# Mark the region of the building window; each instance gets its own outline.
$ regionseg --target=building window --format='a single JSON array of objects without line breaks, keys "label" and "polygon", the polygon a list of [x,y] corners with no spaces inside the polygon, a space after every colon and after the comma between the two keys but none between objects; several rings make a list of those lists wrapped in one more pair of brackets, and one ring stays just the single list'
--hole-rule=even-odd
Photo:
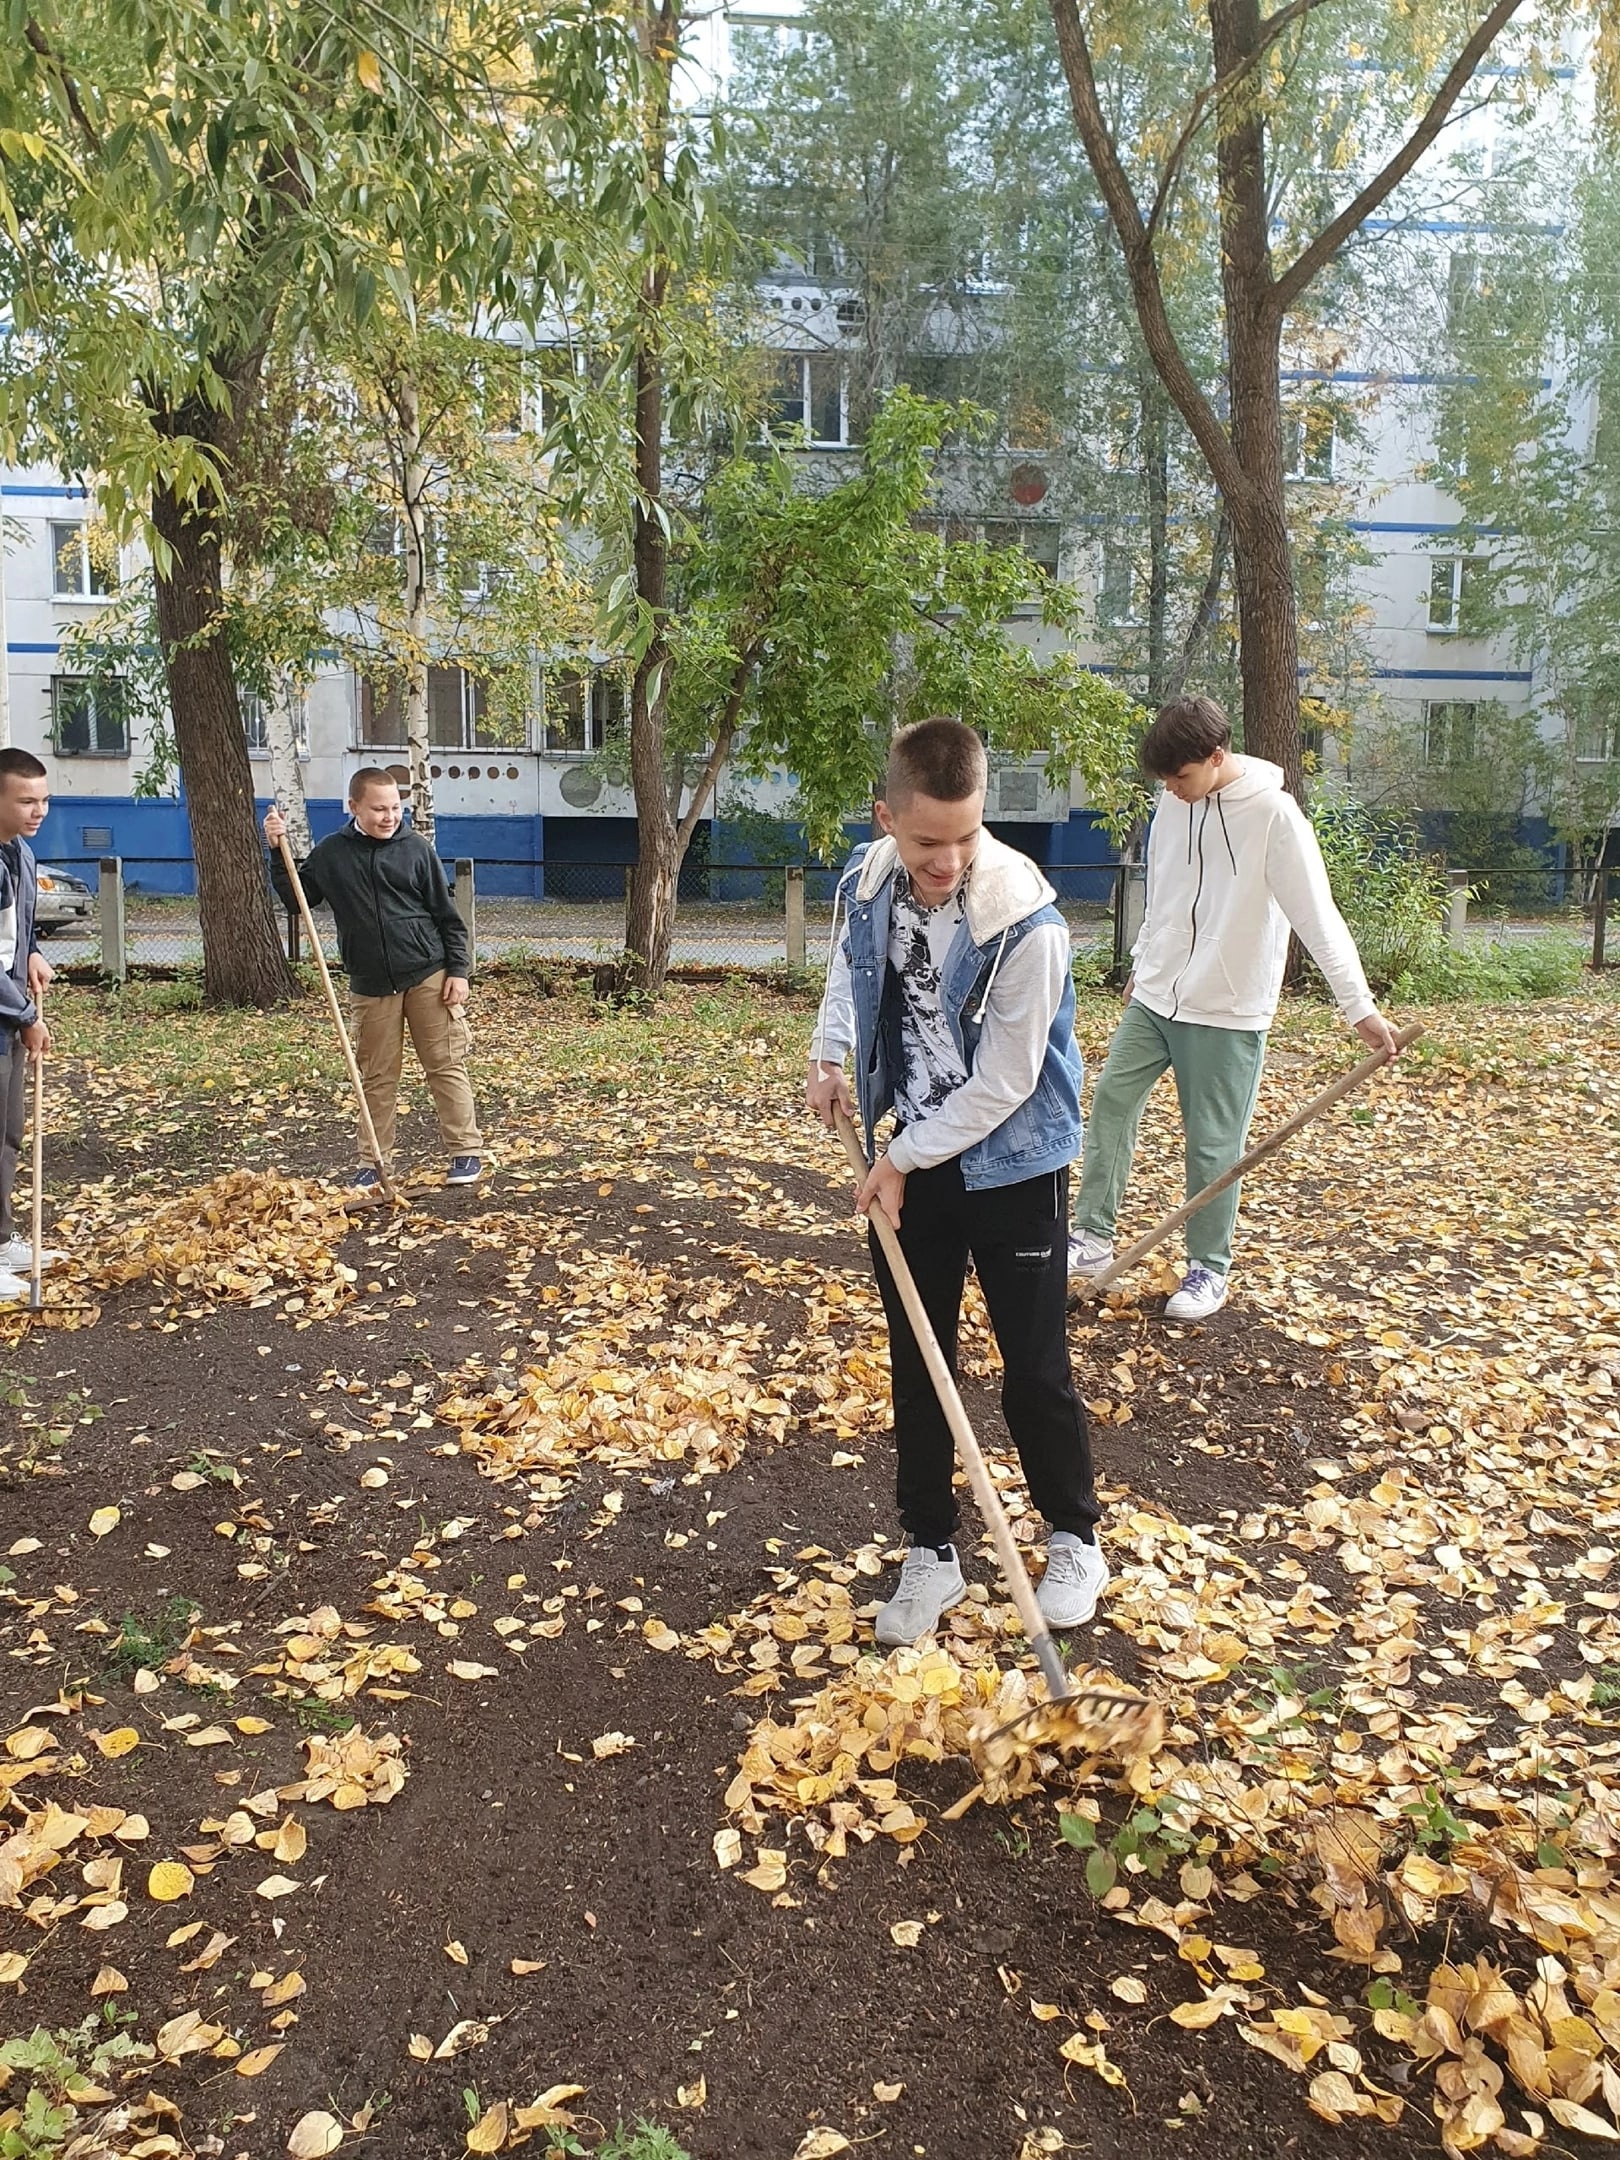
[{"label": "building window", "polygon": [[803,428],[812,444],[819,446],[843,446],[848,440],[842,360],[834,353],[776,355],[769,386],[766,426],[771,434]]},{"label": "building window", "polygon": [[1336,416],[1329,407],[1311,405],[1284,416],[1284,468],[1287,479],[1330,481],[1334,478],[1336,449]]},{"label": "building window", "polygon": [[[269,703],[257,693],[242,693],[240,702],[248,751],[253,756],[268,755],[270,748],[267,723]],[[293,706],[295,753],[301,760],[310,756],[307,700],[301,691],[295,697]]]},{"label": "building window", "polygon": [[603,670],[561,669],[549,670],[544,681],[544,743],[548,754],[586,755],[603,750],[610,734],[623,731],[626,712],[626,684],[621,675]]},{"label": "building window", "polygon": [[727,23],[729,59],[732,68],[743,73],[773,69],[789,56],[801,53],[807,48],[808,34],[802,23],[785,16],[731,16]]},{"label": "building window", "polygon": [[1481,635],[1480,621],[1485,597],[1488,561],[1485,557],[1438,558],[1433,564],[1428,599],[1428,629],[1431,634],[1473,636]]},{"label": "building window", "polygon": [[1620,714],[1604,710],[1589,699],[1579,712],[1573,724],[1574,756],[1577,762],[1602,764],[1620,761]]},{"label": "building window", "polygon": [[359,678],[359,746],[365,748],[400,748],[406,742],[402,678],[391,674],[378,683],[367,675]]},{"label": "building window", "polygon": [[[457,665],[430,665],[428,672],[427,697],[428,746],[440,750],[527,748],[527,712],[513,712],[491,697],[487,683]],[[391,675],[379,684],[364,676],[360,680],[359,746],[363,748],[399,748],[407,744],[403,677]]]},{"label": "building window", "polygon": [[1425,701],[1423,708],[1424,753],[1429,764],[1453,765],[1469,761],[1476,753],[1478,702],[1466,700]]},{"label": "building window", "polygon": [[1103,547],[1096,606],[1099,625],[1113,628],[1123,627],[1138,620],[1135,605],[1137,581],[1134,551],[1122,542],[1106,542]]},{"label": "building window", "polygon": [[112,590],[112,584],[106,570],[96,562],[89,545],[87,527],[82,521],[51,523],[49,529],[53,563],[53,591],[56,596],[80,598],[104,597]]},{"label": "building window", "polygon": [[1022,551],[1044,578],[1055,581],[1058,571],[1062,528],[1058,522],[1047,520],[986,520],[982,529],[984,544],[995,547],[1016,547]]},{"label": "building window", "polygon": [[57,756],[127,757],[129,746],[128,686],[116,677],[89,678],[58,676],[51,683],[53,749]]}]

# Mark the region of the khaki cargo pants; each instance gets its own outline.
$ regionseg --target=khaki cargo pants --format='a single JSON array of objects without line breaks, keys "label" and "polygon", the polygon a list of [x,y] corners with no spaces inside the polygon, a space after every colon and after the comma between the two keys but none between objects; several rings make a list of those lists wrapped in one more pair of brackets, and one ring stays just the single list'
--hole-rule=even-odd
[{"label": "khaki cargo pants", "polygon": [[391,1156],[395,1140],[398,1096],[407,1028],[436,1109],[444,1145],[451,1156],[482,1153],[482,1141],[466,1064],[471,1040],[463,1009],[446,1007],[441,998],[446,972],[440,970],[406,992],[385,996],[351,996],[357,1056],[365,1096],[384,1158]]}]

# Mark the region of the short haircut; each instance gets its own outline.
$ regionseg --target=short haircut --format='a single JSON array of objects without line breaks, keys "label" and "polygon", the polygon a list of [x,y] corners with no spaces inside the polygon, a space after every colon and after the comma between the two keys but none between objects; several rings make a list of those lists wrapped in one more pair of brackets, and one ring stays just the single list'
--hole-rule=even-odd
[{"label": "short haircut", "polygon": [[884,797],[891,806],[902,805],[917,793],[941,802],[959,802],[985,790],[989,776],[985,748],[977,734],[960,721],[938,715],[898,730],[892,739],[889,752]]},{"label": "short haircut", "polygon": [[39,779],[47,776],[47,767],[36,755],[22,748],[8,747],[0,750],[0,783],[13,776],[26,779]]},{"label": "short haircut", "polygon": [[1173,699],[1160,708],[1141,745],[1140,762],[1145,773],[1154,778],[1172,777],[1189,764],[1207,761],[1217,750],[1231,747],[1232,725],[1220,704],[1203,694]]},{"label": "short haircut", "polygon": [[397,781],[392,773],[383,768],[373,766],[358,769],[352,776],[348,788],[348,803],[357,803],[370,787],[397,787]]}]

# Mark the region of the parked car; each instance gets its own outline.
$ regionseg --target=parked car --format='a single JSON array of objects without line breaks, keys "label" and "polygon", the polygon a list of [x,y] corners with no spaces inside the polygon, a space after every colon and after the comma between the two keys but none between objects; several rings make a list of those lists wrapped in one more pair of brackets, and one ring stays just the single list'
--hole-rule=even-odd
[{"label": "parked car", "polygon": [[55,866],[41,864],[38,869],[38,896],[36,927],[41,935],[87,934],[93,921],[95,896],[87,882],[70,872]]}]

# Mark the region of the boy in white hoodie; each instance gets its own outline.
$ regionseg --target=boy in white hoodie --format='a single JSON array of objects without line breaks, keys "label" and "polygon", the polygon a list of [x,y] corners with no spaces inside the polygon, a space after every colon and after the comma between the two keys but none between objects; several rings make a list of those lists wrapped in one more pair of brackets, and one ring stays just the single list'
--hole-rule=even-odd
[{"label": "boy in white hoodie", "polygon": [[[1069,1257],[1070,1276],[1094,1275],[1113,1257],[1113,1235],[1146,1098],[1165,1069],[1173,1071],[1184,1125],[1186,1186],[1189,1196],[1223,1173],[1243,1153],[1286,963],[1290,927],[1298,934],[1331,988],[1346,1021],[1370,1048],[1397,1055],[1392,1029],[1377,1009],[1347,925],[1334,903],[1315,835],[1275,764],[1232,753],[1230,722],[1213,699],[1193,695],[1162,707],[1141,746],[1142,767],[1165,787],[1149,829],[1146,914],[1135,945],[1126,1007],[1098,1081],[1087,1130]],[[1203,1320],[1226,1303],[1240,1185],[1235,1183],[1197,1212],[1187,1224],[1188,1270],[1165,1310],[1170,1319]]]}]

